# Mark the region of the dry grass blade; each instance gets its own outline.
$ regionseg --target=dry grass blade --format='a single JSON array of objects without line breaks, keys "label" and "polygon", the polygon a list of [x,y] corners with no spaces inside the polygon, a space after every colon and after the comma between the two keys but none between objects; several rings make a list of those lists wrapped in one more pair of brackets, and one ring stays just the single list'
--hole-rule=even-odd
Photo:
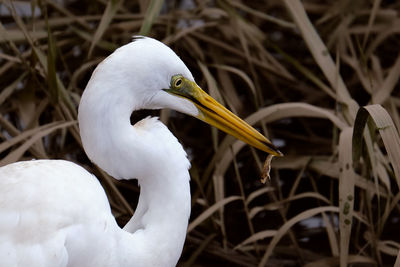
[{"label": "dry grass blade", "polygon": [[[10,41],[14,42],[18,42],[25,41],[25,37],[24,33],[19,30],[8,30],[1,34],[0,37],[0,44],[4,42]],[[30,36],[31,36],[35,39],[38,40],[47,38],[47,32],[42,30],[38,30],[40,31],[29,32]]]},{"label": "dry grass blade", "polygon": [[389,215],[393,210],[394,209],[398,207],[398,203],[400,203],[400,193],[398,193],[392,200],[389,207],[387,208],[382,216],[382,222],[383,224],[386,223],[389,216]]},{"label": "dry grass blade", "polygon": [[89,24],[81,17],[78,17],[74,15],[74,14],[70,12],[64,7],[59,3],[56,1],[48,0],[44,1],[49,5],[50,5],[59,11],[63,14],[65,14],[66,17],[74,21],[75,21],[88,30],[91,28]]},{"label": "dry grass blade", "polygon": [[328,86],[315,74],[309,69],[303,65],[297,60],[286,53],[280,48],[276,45],[272,45],[272,47],[290,63],[294,67],[303,75],[328,95],[334,99],[336,99],[336,95],[334,91]]},{"label": "dry grass blade", "polygon": [[31,129],[27,130],[19,134],[13,138],[8,140],[1,143],[0,144],[0,153],[8,149],[12,146],[28,138],[37,133],[45,130],[54,126],[59,125],[59,122],[55,122],[47,124]]},{"label": "dry grass blade", "polygon": [[16,88],[25,77],[26,77],[27,73],[28,72],[26,72],[21,75],[11,84],[3,89],[1,93],[0,91],[0,105],[13,93]]},{"label": "dry grass blade", "polygon": [[[226,43],[214,38],[212,38],[206,35],[201,33],[197,33],[195,37],[201,40],[214,45],[223,49],[224,51],[229,52],[239,57],[245,58],[245,56],[242,51],[233,47]],[[293,78],[290,73],[288,75],[286,72],[278,71],[272,66],[265,62],[252,57],[248,60],[258,67],[263,68],[280,77],[282,77],[289,80],[293,80]]]},{"label": "dry grass blade", "polygon": [[367,41],[371,32],[371,29],[374,22],[376,18],[377,12],[378,14],[379,7],[381,3],[381,0],[377,0],[373,1],[373,6],[368,22],[367,29],[364,36],[362,47],[365,48]]},{"label": "dry grass blade", "polygon": [[205,249],[210,242],[215,238],[216,234],[214,233],[205,238],[197,248],[191,256],[185,263],[182,267],[188,267],[193,266],[193,265],[198,257]]},{"label": "dry grass blade", "polygon": [[[49,60],[45,54],[40,47],[35,44],[34,39],[30,36],[26,26],[22,19],[17,15],[13,5],[11,3],[9,8],[16,23],[25,36],[26,40],[30,45],[35,55],[38,59],[46,74],[49,75],[49,71],[48,67],[50,62],[54,61],[54,58]],[[70,98],[68,93],[65,88],[62,82],[56,73],[52,73],[52,78],[50,79],[55,79],[55,83],[57,87],[57,92],[61,96],[62,100],[66,103],[68,107],[70,112],[76,116],[76,112],[75,107]],[[3,28],[2,25],[0,28]]]},{"label": "dry grass blade", "polygon": [[311,53],[331,85],[331,87],[336,89],[340,101],[346,103],[349,109],[350,113],[348,114],[350,119],[354,119],[358,106],[356,102],[351,97],[345,84],[342,79],[337,73],[337,69],[335,64],[330,56],[329,51],[314,28],[308,17],[300,0],[283,0],[286,6],[300,30],[304,39],[308,46]]},{"label": "dry grass blade", "polygon": [[272,253],[272,252],[280,240],[289,230],[293,225],[301,221],[314,216],[320,213],[325,212],[339,212],[339,207],[328,206],[326,207],[321,207],[310,209],[301,213],[290,219],[284,224],[281,226],[269,244],[267,249],[260,262],[258,266],[261,267],[266,265]]},{"label": "dry grass blade", "polygon": [[261,207],[257,206],[251,209],[250,212],[249,217],[254,218],[256,214],[265,210],[276,210],[282,207],[284,203],[289,203],[293,201],[302,199],[307,198],[314,198],[314,199],[322,201],[328,204],[331,204],[331,201],[330,201],[322,195],[316,192],[307,192],[303,193],[300,193],[289,197],[279,201],[276,201],[270,204]]},{"label": "dry grass blade", "polygon": [[241,199],[241,197],[239,196],[231,196],[217,202],[211,206],[206,210],[202,213],[195,219],[189,224],[187,232],[189,233],[191,231],[208,218],[215,212],[226,205],[227,204],[233,201]]},{"label": "dry grass blade", "polygon": [[[21,134],[21,133],[12,123],[7,120],[4,116],[0,115],[0,125],[6,132],[7,130],[7,135],[13,136],[17,136]],[[44,157],[47,155],[43,155],[36,147],[37,146],[32,146],[30,149],[30,151],[35,157],[40,158]],[[6,135],[4,131],[2,133],[1,131],[1,136]],[[9,138],[5,138],[6,141],[4,142],[8,142]]]},{"label": "dry grass blade", "polygon": [[249,87],[250,88],[253,95],[256,96],[256,89],[254,83],[250,78],[245,72],[233,67],[224,65],[214,64],[216,65],[210,65],[219,69],[220,69],[231,72],[237,75],[243,79]]},{"label": "dry grass blade", "polygon": [[18,148],[14,150],[1,160],[0,161],[0,166],[3,166],[17,161],[22,157],[26,150],[28,150],[30,146],[32,146],[36,141],[45,136],[58,129],[60,129],[68,127],[76,123],[77,122],[64,122],[47,129],[41,131],[37,131],[37,133],[33,135],[30,139],[25,142]]},{"label": "dry grass blade", "polygon": [[285,103],[281,104],[277,104],[262,108],[257,111],[249,116],[245,121],[252,125],[261,120],[264,120],[266,123],[286,118],[295,117],[307,117],[322,118],[329,119],[334,125],[340,129],[344,129],[347,125],[344,121],[335,115],[333,111],[315,106],[305,103]]},{"label": "dry grass blade", "polygon": [[[94,67],[102,61],[102,57],[98,59],[87,62],[83,64],[78,68],[74,71],[71,77],[71,81],[67,89],[69,91],[71,91],[72,88],[77,88],[79,78],[89,71],[90,69]],[[79,95],[79,99],[76,99],[76,103],[78,103],[80,101],[80,97]]]},{"label": "dry grass blade", "polygon": [[[353,264],[356,266],[365,266],[363,265],[364,263],[366,267],[371,265],[375,267],[376,263],[372,258],[359,255],[349,255],[348,259],[349,265]],[[335,257],[333,258],[325,258],[309,263],[305,264],[304,267],[331,267],[338,266],[339,264],[339,259]]]},{"label": "dry grass blade", "polygon": [[400,266],[400,250],[398,250],[398,251],[395,263],[394,262],[394,266],[397,266],[395,267]]},{"label": "dry grass blade", "polygon": [[[234,80],[236,79],[235,75],[231,75],[228,71],[218,68],[216,68],[217,72],[216,76],[219,83],[221,87],[222,93],[224,96],[225,101],[226,99],[226,104],[231,110],[233,112],[236,114],[240,114],[244,109],[244,104],[242,100],[238,91],[236,91],[235,84]],[[257,96],[253,95],[254,99],[254,102],[256,102],[256,97]],[[219,62],[219,59],[217,57],[216,62]]]},{"label": "dry grass blade", "polygon": [[347,266],[349,253],[349,245],[351,234],[355,196],[354,193],[355,175],[354,175],[351,150],[352,146],[352,137],[353,129],[349,127],[343,130],[340,135],[339,142],[339,162],[340,166],[339,187],[339,205],[340,211],[339,215],[340,245],[340,266],[343,267]]},{"label": "dry grass blade", "polygon": [[247,222],[250,233],[252,235],[255,233],[254,226],[249,215],[249,208],[246,201],[246,194],[244,188],[242,179],[237,162],[238,161],[234,160],[234,164],[235,174],[237,180],[238,186],[239,184],[240,193],[243,204],[244,211],[246,215]]},{"label": "dry grass blade", "polygon": [[375,92],[372,97],[372,102],[375,104],[381,104],[388,99],[395,87],[398,82],[400,75],[400,54],[399,54],[394,64],[391,68],[389,72],[380,89]]},{"label": "dry grass blade", "polygon": [[[73,26],[70,26],[71,31],[72,31],[78,36],[82,39],[88,41],[88,42],[92,42],[93,40],[93,38],[91,34],[81,29],[79,29]],[[96,44],[96,46],[104,50],[112,52],[118,48],[119,46],[116,45],[110,42],[103,40],[98,40]]]},{"label": "dry grass blade", "polygon": [[397,256],[397,255],[400,250],[400,243],[390,240],[386,240],[384,241],[379,241],[378,244],[378,249],[385,254],[392,256]]},{"label": "dry grass blade", "polygon": [[246,239],[234,248],[235,249],[242,249],[240,248],[248,244],[253,243],[257,241],[262,240],[266,238],[273,237],[277,232],[277,230],[263,230],[265,231],[258,232],[252,235],[248,238]]},{"label": "dry grass blade", "polygon": [[114,182],[112,177],[108,175],[105,171],[101,170],[97,165],[96,167],[105,181],[111,189],[111,190],[117,199],[121,202],[124,209],[130,215],[132,215],[134,212],[132,208],[129,204],[125,198],[120,192],[116,186]]},{"label": "dry grass blade", "polygon": [[250,194],[249,195],[246,199],[246,205],[248,205],[252,202],[251,201],[260,196],[268,192],[270,192],[274,190],[274,188],[270,187],[263,187],[255,191]]},{"label": "dry grass blade", "polygon": [[399,188],[400,188],[400,140],[398,132],[390,116],[387,112],[381,105],[375,104],[376,105],[371,105],[360,108],[357,114],[357,118],[355,122],[354,128],[353,139],[353,160],[356,164],[358,162],[361,155],[362,136],[368,117],[371,117],[375,124],[381,136],[395,175],[396,181]]},{"label": "dry grass blade", "polygon": [[198,64],[207,82],[208,93],[214,98],[218,101],[224,104],[224,101],[220,91],[218,88],[217,84],[215,79],[206,65],[199,61]]},{"label": "dry grass blade", "polygon": [[240,3],[241,2],[230,1],[230,4],[237,7],[242,10],[251,14],[255,16],[271,22],[283,27],[290,28],[292,29],[296,27],[295,26],[293,23],[288,22],[284,20],[279,19],[273,16],[271,16],[257,10],[252,9],[245,5]]},{"label": "dry grass blade", "polygon": [[89,50],[88,54],[88,58],[90,58],[94,48],[103,35],[106,30],[111,22],[114,16],[123,2],[123,0],[112,0],[107,2],[107,5],[104,12],[100,22],[93,37]]},{"label": "dry grass blade", "polygon": [[284,202],[289,202],[300,199],[305,198],[314,198],[322,201],[329,204],[332,202],[321,194],[317,192],[303,192],[305,193],[300,193],[289,197],[281,201]]},{"label": "dry grass blade", "polygon": [[[200,24],[196,25],[186,28],[182,29],[173,35],[171,35],[164,39],[162,42],[168,45],[169,45],[176,42],[180,39],[186,37],[190,34],[196,34],[197,31],[201,31],[203,29],[207,27],[214,27],[218,24],[214,22],[210,22],[208,23]],[[194,47],[192,48],[197,50],[198,51],[202,49],[197,49]],[[144,25],[143,23],[142,26]],[[197,53],[200,54],[202,53]]]},{"label": "dry grass blade", "polygon": [[[224,182],[225,184],[224,177],[221,175],[213,175],[212,177],[213,187],[215,202],[217,203],[221,203],[224,201],[225,197],[225,189]],[[220,221],[218,226],[219,226],[221,232],[223,237],[226,237],[225,221],[224,211],[225,205],[221,205],[221,206],[222,207],[218,208],[219,218]],[[226,247],[226,239],[224,238],[223,240],[224,244],[223,246]],[[204,215],[206,211],[199,216],[206,216]],[[197,220],[196,218],[193,222]],[[242,199],[242,197],[239,198]],[[209,216],[208,214],[207,217]]]},{"label": "dry grass blade", "polygon": [[[339,118],[331,111],[318,107],[304,103],[286,103],[282,104],[278,104],[263,108],[259,110],[244,120],[251,125],[254,125],[258,122],[262,120],[267,123],[285,118],[294,117],[310,117],[325,118],[331,120],[338,128],[342,129],[346,127],[346,123]],[[237,154],[244,145],[242,141],[235,141],[232,146],[232,151],[228,150],[221,150],[217,151],[217,158],[221,158],[220,163],[215,167],[214,175],[223,175],[232,162],[233,156]],[[232,137],[228,136],[223,142],[228,142],[226,141]]]},{"label": "dry grass blade", "polygon": [[46,16],[46,21],[48,33],[48,43],[47,64],[47,73],[48,89],[50,93],[50,97],[53,102],[57,104],[59,97],[60,92],[59,94],[60,89],[58,87],[56,68],[56,56],[57,54],[56,49],[57,49],[53,35],[48,24],[47,18]]},{"label": "dry grass blade", "polygon": [[331,250],[333,256],[338,257],[339,257],[339,246],[335,232],[336,228],[332,223],[331,221],[325,213],[322,213],[322,217],[323,221],[326,226],[326,230],[330,246]]},{"label": "dry grass blade", "polygon": [[[199,61],[198,64],[205,78],[207,83],[208,93],[215,99],[219,102],[223,104],[224,104],[224,102],[221,94],[214,77],[213,76],[208,68],[203,63]],[[214,149],[217,150],[218,148],[218,131],[216,128],[212,127],[211,126],[211,130],[213,139]]]},{"label": "dry grass blade", "polygon": [[[329,177],[334,179],[338,179],[340,172],[340,167],[337,162],[333,163],[331,162],[332,160],[328,158],[323,158],[315,157],[309,164],[309,169],[315,171],[321,175],[325,175]],[[284,158],[282,158],[275,161],[274,166],[275,169],[298,169],[302,168],[308,164],[309,158],[308,156],[304,157],[299,157],[296,159],[287,156]],[[355,181],[355,185],[359,188],[367,191],[373,195],[378,194],[382,197],[388,197],[388,194],[385,189],[380,185],[377,189],[375,184],[371,181],[367,180],[363,177],[356,174]]]}]

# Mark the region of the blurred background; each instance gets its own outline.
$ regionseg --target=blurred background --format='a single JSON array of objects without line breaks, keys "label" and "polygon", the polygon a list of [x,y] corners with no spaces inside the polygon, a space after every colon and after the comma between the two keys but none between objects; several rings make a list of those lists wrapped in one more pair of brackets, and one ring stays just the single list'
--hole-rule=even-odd
[{"label": "blurred background", "polygon": [[133,34],[151,36],[169,45],[185,62],[202,88],[230,109],[269,137],[286,156],[272,161],[271,179],[262,185],[260,179],[266,154],[255,150],[195,119],[169,110],[136,112],[131,119],[133,123],[148,115],[158,116],[181,141],[191,160],[192,213],[186,242],[179,266],[345,266],[349,263],[355,266],[400,266],[400,191],[400,142],[398,132],[400,124],[399,108],[400,42],[400,2],[388,0],[283,0],[255,1],[233,0],[140,0],[134,1],[112,0],[16,1],[2,0],[0,7],[0,165],[35,158],[66,159],[77,163],[94,173],[103,185],[118,223],[123,226],[133,214],[140,191],[135,181],[116,181],[89,161],[82,148],[77,123],[70,125],[70,121],[76,121],[80,97],[95,66],[117,48],[131,41]]}]

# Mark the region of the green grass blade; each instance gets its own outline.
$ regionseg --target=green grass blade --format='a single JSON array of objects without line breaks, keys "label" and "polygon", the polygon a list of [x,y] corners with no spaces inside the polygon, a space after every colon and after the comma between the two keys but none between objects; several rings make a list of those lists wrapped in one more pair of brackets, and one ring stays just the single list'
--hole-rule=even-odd
[{"label": "green grass blade", "polygon": [[145,13],[145,18],[140,29],[139,34],[145,36],[149,35],[151,29],[154,22],[158,16],[164,3],[164,0],[151,0],[151,2],[148,7]]}]

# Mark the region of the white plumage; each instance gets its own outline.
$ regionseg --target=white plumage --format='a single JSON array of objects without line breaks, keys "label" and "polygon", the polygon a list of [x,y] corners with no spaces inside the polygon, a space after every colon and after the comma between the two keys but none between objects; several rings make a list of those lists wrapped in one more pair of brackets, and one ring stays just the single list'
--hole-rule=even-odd
[{"label": "white plumage", "polygon": [[123,229],[119,228],[111,212],[108,201],[103,189],[95,177],[76,164],[62,160],[35,160],[15,163],[0,168],[0,267],[25,266],[172,266],[176,265],[183,248],[190,211],[189,162],[181,145],[164,124],[154,118],[146,118],[131,126],[130,115],[135,110],[142,109],[171,108],[199,118],[259,148],[278,156],[280,152],[274,148],[268,140],[206,95],[195,83],[190,71],[171,49],[154,39],[139,37],[133,42],[118,49],[96,68],[83,94],[79,109],[79,122],[82,141],[86,153],[93,162],[117,179],[138,179],[141,189],[139,203],[134,215]]}]

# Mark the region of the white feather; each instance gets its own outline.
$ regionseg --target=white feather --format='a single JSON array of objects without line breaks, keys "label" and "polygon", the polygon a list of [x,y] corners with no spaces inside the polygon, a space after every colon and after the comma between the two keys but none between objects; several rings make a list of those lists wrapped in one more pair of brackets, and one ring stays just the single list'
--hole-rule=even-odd
[{"label": "white feather", "polygon": [[130,114],[137,109],[171,108],[192,115],[197,115],[198,109],[190,102],[162,91],[170,86],[170,80],[173,75],[180,74],[193,81],[191,73],[173,51],[163,44],[151,38],[141,38],[118,49],[96,68],[83,94],[79,109],[80,132],[85,151],[93,162],[117,179],[138,179],[141,189],[138,207],[133,217],[123,229],[117,226],[103,189],[95,177],[76,164],[61,160],[42,160],[19,162],[0,168],[0,266],[32,266],[175,266],[183,248],[190,211],[189,162],[181,145],[164,124],[153,118],[146,118],[132,126],[130,122]]}]

